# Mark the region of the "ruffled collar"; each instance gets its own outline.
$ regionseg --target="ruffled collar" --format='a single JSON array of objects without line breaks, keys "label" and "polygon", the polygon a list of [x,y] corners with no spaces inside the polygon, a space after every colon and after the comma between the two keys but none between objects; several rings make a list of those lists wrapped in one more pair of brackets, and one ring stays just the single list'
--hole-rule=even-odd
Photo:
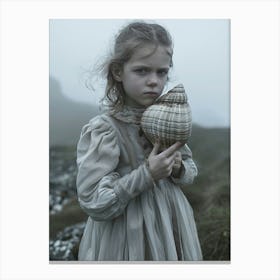
[{"label": "ruffled collar", "polygon": [[111,114],[113,117],[126,123],[132,123],[138,125],[140,125],[142,115],[146,108],[134,108],[127,106],[123,106],[123,109],[120,111],[115,113],[111,113]]}]

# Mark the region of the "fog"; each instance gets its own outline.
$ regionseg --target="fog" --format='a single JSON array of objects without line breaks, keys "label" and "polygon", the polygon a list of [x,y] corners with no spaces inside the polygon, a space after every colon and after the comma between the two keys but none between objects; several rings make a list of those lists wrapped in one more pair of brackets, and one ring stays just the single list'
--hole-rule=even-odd
[{"label": "fog", "polygon": [[[174,54],[173,58],[174,66],[171,72],[171,80],[183,83],[189,98],[192,109],[194,123],[207,127],[230,126],[230,21],[226,19],[184,19],[166,20],[153,20],[151,21],[164,25],[172,35],[174,43]],[[103,96],[104,88],[103,83],[97,83],[95,94],[85,87],[85,73],[96,61],[101,60],[107,55],[114,42],[114,36],[122,26],[132,20],[118,20],[104,19],[100,20],[84,19],[51,19],[50,24],[50,75],[60,84],[62,93],[74,101],[84,102],[90,105],[97,105],[99,100]]]}]

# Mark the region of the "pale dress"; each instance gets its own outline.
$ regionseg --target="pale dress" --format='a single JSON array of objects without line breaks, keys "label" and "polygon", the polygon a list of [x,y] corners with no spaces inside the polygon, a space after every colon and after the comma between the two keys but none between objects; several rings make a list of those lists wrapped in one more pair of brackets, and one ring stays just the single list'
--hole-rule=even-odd
[{"label": "pale dress", "polygon": [[186,144],[181,150],[183,161],[183,167],[179,178],[170,177],[155,182],[152,178],[145,160],[152,150],[152,146],[141,132],[139,122],[143,110],[133,110],[128,107],[113,117],[106,114],[99,115],[91,120],[83,127],[77,149],[77,160],[78,168],[77,185],[78,199],[81,207],[89,216],[80,245],[78,259],[82,261],[175,261],[179,260],[190,261],[197,261],[202,260],[202,255],[192,208],[182,191],[180,187],[191,184],[197,173],[197,169],[193,161],[191,152]]}]

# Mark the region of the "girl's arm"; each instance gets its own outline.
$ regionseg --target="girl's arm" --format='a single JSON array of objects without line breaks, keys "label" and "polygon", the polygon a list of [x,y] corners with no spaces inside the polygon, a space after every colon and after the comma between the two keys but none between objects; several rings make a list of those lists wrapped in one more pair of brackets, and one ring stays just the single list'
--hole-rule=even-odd
[{"label": "girl's arm", "polygon": [[94,219],[99,221],[112,219],[122,214],[129,201],[145,190],[153,187],[154,182],[146,164],[141,165],[133,171],[122,177],[115,171],[119,161],[120,152],[115,131],[104,117],[99,116],[83,128],[77,149],[77,162],[78,166],[77,185],[78,200],[82,209],[90,216]]}]

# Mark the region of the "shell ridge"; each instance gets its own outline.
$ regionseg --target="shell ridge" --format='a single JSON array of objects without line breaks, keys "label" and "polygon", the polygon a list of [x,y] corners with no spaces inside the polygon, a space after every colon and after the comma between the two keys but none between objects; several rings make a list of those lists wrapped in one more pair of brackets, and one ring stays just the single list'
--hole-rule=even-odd
[{"label": "shell ridge", "polygon": [[191,135],[192,124],[192,120],[191,109],[182,83],[171,90],[167,93],[157,99],[153,105],[149,106],[143,114],[141,124],[143,131],[149,140],[154,144],[156,139],[159,139],[162,148],[166,148],[168,147],[177,141],[181,141],[182,143],[186,143],[188,139]]}]

